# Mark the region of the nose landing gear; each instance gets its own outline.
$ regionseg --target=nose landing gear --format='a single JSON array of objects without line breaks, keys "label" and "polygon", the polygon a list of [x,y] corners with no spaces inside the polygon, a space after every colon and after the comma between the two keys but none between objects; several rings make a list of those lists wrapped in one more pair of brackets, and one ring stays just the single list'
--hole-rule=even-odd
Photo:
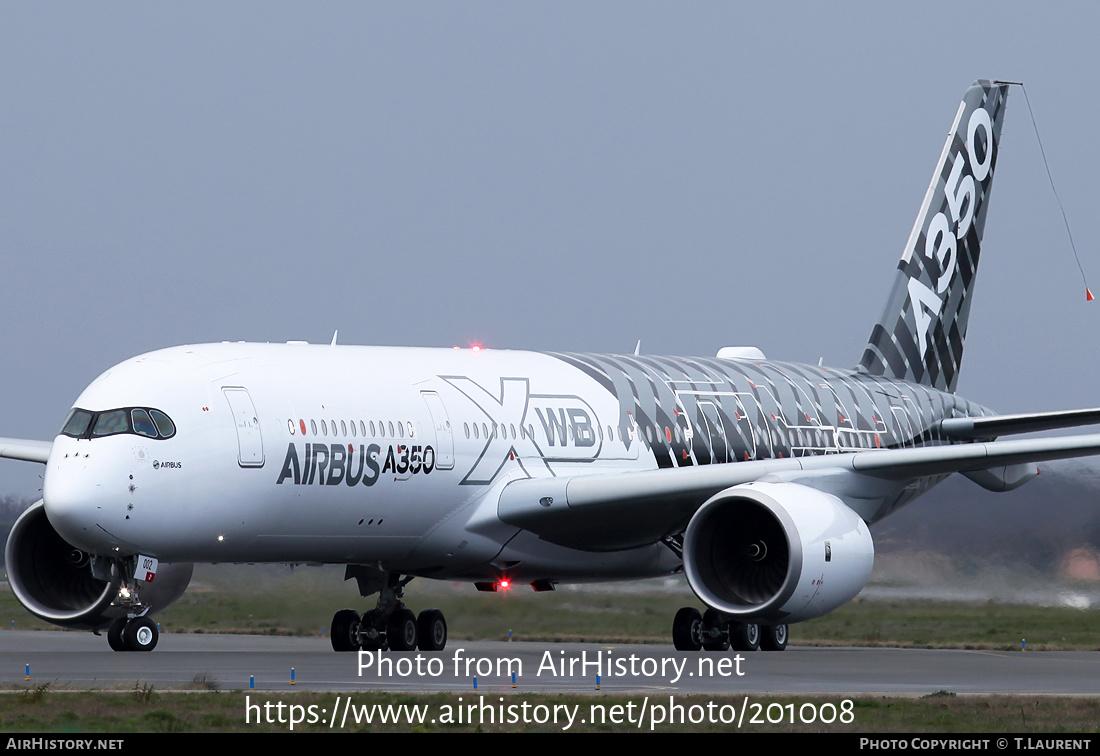
[{"label": "nose landing gear", "polygon": [[127,614],[112,621],[108,627],[107,636],[109,647],[115,651],[152,651],[156,646],[159,639],[159,631],[156,624],[146,616],[151,607],[140,600],[141,584],[133,577],[134,573],[131,565],[123,561],[111,566],[111,570],[123,577],[118,592],[117,603],[126,609]]}]

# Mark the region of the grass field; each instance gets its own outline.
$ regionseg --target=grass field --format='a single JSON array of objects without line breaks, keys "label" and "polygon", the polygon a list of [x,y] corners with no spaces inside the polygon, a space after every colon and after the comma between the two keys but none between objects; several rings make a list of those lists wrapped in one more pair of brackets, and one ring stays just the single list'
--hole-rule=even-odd
[{"label": "grass field", "polygon": [[[415,611],[432,605],[445,611],[453,640],[506,639],[510,631],[517,640],[669,643],[672,617],[680,606],[698,605],[687,586],[679,581],[616,584],[602,587],[567,587],[550,593],[536,593],[522,586],[503,593],[478,593],[469,585],[416,581],[409,589],[405,599]],[[865,645],[963,648],[1018,649],[1025,638],[1029,649],[1100,650],[1100,610],[981,601],[962,602],[911,599],[855,600],[824,617],[792,626],[792,643],[806,645]],[[361,611],[374,601],[359,597],[353,581],[344,583],[337,568],[202,567],[181,600],[156,616],[166,632],[235,632],[261,634],[321,635],[336,608],[351,607]],[[13,619],[19,629],[53,628],[24,611],[9,590],[0,591],[0,622],[7,627]]]},{"label": "grass field", "polygon": [[[633,731],[637,729],[670,732],[736,731],[736,712],[747,711],[740,730],[745,732],[942,733],[1096,732],[1100,717],[1100,698],[986,696],[965,698],[939,692],[922,698],[750,696],[732,696],[677,696],[674,704],[683,707],[685,720],[709,708],[715,721],[668,723],[669,696],[651,696],[647,703],[665,707],[665,714],[644,708],[643,696],[593,693],[584,695],[518,694],[485,693],[484,702],[493,707],[510,707],[511,714],[492,723],[474,724],[457,716],[458,696],[450,694],[415,695],[363,692],[353,695],[355,707],[423,707],[423,722],[345,724],[339,731],[385,731],[458,732],[489,731],[562,731],[563,724],[523,722],[520,707],[525,705],[533,715],[535,707],[569,707],[577,712],[571,731]],[[319,713],[334,709],[335,694],[292,692],[258,694],[245,691],[169,693],[138,685],[133,690],[102,693],[54,691],[43,685],[0,696],[0,732],[123,733],[148,732],[288,732],[289,706],[301,707],[296,732],[328,732],[330,728]],[[626,711],[650,711],[641,726],[611,719],[615,705]],[[273,722],[257,722],[266,703],[274,705],[284,703],[283,724],[275,708],[267,709]],[[251,723],[246,723],[246,703],[254,706]],[[311,706],[318,716],[312,724],[305,715]],[[832,721],[800,721],[820,714]],[[464,704],[476,700],[467,693]],[[444,721],[449,710],[453,721]]]}]

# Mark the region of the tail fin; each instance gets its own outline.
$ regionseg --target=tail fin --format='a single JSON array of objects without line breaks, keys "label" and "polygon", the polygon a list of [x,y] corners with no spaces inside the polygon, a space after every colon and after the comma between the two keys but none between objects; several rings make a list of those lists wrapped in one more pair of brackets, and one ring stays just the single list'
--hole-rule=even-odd
[{"label": "tail fin", "polygon": [[1007,97],[1007,84],[979,80],[967,91],[959,107],[918,216],[898,266],[898,273],[883,316],[874,328],[860,365],[872,374],[913,381],[942,390],[955,392],[987,209]]}]

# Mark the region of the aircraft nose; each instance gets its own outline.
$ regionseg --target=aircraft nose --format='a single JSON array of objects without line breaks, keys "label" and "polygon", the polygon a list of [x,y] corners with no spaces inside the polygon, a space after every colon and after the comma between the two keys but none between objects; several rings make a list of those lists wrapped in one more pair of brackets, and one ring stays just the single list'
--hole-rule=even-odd
[{"label": "aircraft nose", "polygon": [[114,545],[106,541],[110,536],[100,527],[103,511],[102,482],[97,482],[95,470],[87,456],[72,454],[51,454],[45,472],[43,486],[43,497],[45,512],[51,524],[61,537],[70,544],[89,551],[101,553]]}]

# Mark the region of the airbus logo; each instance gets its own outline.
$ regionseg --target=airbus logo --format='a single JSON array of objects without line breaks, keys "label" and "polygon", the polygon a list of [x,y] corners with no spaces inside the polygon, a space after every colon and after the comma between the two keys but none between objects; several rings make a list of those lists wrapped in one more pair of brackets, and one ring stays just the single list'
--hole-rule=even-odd
[{"label": "airbus logo", "polygon": [[276,484],[280,485],[289,479],[294,485],[338,485],[342,483],[350,487],[358,485],[373,486],[383,474],[429,474],[435,469],[435,452],[432,446],[411,445],[405,444],[387,446],[384,461],[380,462],[382,447],[377,444],[359,445],[308,443],[304,444],[304,453],[300,455],[296,444],[290,443]]}]

